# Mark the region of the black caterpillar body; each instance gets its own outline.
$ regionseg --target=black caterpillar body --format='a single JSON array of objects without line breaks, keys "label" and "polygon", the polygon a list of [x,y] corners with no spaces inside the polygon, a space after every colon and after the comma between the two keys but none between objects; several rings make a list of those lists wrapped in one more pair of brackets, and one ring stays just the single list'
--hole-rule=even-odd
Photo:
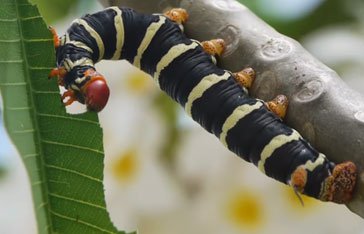
[{"label": "black caterpillar body", "polygon": [[[87,104],[90,109],[101,110],[106,103],[109,94],[101,75],[95,71],[94,64],[103,59],[124,59],[152,76],[158,86],[183,107],[190,116],[209,132],[217,136],[227,148],[247,161],[254,163],[263,173],[275,179],[292,186],[298,192],[326,201],[345,203],[350,200],[355,183],[356,167],[352,162],[346,162],[336,165],[328,160],[325,156],[317,151],[293,129],[287,126],[273,113],[268,109],[263,101],[249,97],[247,91],[237,84],[231,73],[216,66],[212,57],[205,53],[199,42],[187,38],[181,29],[181,25],[162,15],[146,15],[127,8],[111,7],[97,13],[85,16],[74,21],[65,35],[60,38],[56,47],[57,69],[63,70],[60,83],[73,93],[78,101]],[[100,83],[96,88],[87,88],[95,76]],[[99,99],[101,104],[97,105]]]}]

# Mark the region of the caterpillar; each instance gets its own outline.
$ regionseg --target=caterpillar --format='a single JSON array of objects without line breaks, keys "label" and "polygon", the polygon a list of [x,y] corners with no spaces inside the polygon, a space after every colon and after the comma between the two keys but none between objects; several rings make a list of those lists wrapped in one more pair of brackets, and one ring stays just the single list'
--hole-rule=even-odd
[{"label": "caterpillar", "polygon": [[282,122],[289,101],[282,94],[272,101],[266,102],[250,97],[247,90],[251,85],[256,74],[251,67],[235,73],[217,67],[215,58],[222,54],[224,47],[224,41],[220,39],[202,42],[187,38],[183,32],[183,24],[189,17],[184,9],[173,9],[163,14],[150,15],[139,13],[129,8],[111,7],[93,14],[88,14],[72,22],[65,35],[59,37],[51,27],[56,51],[56,67],[50,73],[50,77],[58,77],[58,83],[68,90],[61,96],[66,106],[75,101],[85,104],[89,110],[98,112],[104,108],[108,100],[110,92],[104,77],[96,71],[94,64],[103,59],[118,60],[127,60],[136,67],[151,75],[157,85],[184,108],[188,114],[205,129],[216,136],[230,150],[245,160],[254,164],[266,175],[291,186],[296,193],[301,193],[325,201],[340,203],[346,203],[350,201],[355,186],[357,174],[356,165],[349,161],[336,164],[328,160],[325,155],[314,149],[299,133]]}]

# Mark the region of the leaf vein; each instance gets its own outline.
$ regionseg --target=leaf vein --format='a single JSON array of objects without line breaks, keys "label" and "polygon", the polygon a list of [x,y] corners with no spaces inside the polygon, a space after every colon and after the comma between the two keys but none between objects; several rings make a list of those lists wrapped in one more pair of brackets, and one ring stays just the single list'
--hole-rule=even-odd
[{"label": "leaf vein", "polygon": [[5,107],[6,110],[18,111],[27,110],[33,109],[31,107],[27,106],[25,107]]},{"label": "leaf vein", "polygon": [[[23,86],[28,84],[25,82],[16,82],[12,83],[10,82],[8,83],[0,83],[0,86]],[[1,64],[1,60],[0,62]]]},{"label": "leaf vein", "polygon": [[70,120],[82,122],[85,122],[93,124],[99,125],[99,123],[95,121],[83,119],[76,118],[72,117],[57,115],[42,113],[38,113],[39,116],[41,116],[55,118],[60,118]]},{"label": "leaf vein", "polygon": [[40,94],[61,94],[57,91],[43,91],[31,90],[35,93]]},{"label": "leaf vein", "polygon": [[82,204],[93,207],[104,210],[105,210],[107,209],[103,206],[98,205],[88,202],[78,199],[72,198],[67,196],[63,196],[58,194],[53,193],[49,193],[49,195],[57,198],[70,201]]},{"label": "leaf vein", "polygon": [[102,183],[102,180],[99,179],[85,174],[74,170],[61,167],[47,164],[45,166],[48,168],[50,168],[63,171],[68,172],[73,174],[78,175],[82,177],[86,178],[99,183]]},{"label": "leaf vein", "polygon": [[5,39],[0,39],[0,43],[19,43],[20,41],[20,39],[9,39],[3,40]]},{"label": "leaf vein", "polygon": [[36,157],[40,154],[34,153],[32,154],[27,154],[22,156],[23,160],[25,160],[35,157]]},{"label": "leaf vein", "polygon": [[23,63],[23,60],[3,60],[1,61],[0,62],[1,63]]},{"label": "leaf vein", "polygon": [[53,39],[24,39],[25,42],[46,42],[53,41]]},{"label": "leaf vein", "polygon": [[48,202],[44,202],[40,204],[39,205],[36,209],[37,210],[41,209],[42,208],[48,204]]},{"label": "leaf vein", "polygon": [[41,19],[42,17],[38,15],[34,16],[28,17],[19,18],[23,21],[25,21],[37,19]]},{"label": "leaf vein", "polygon": [[32,182],[31,186],[36,186],[40,184],[43,184],[45,182],[43,181],[37,181],[33,183]]},{"label": "leaf vein", "polygon": [[84,150],[94,152],[98,154],[102,154],[105,152],[97,150],[92,148],[76,145],[74,145],[72,144],[59,142],[46,140],[42,140],[43,143],[48,144],[63,146],[68,147]]},{"label": "leaf vein", "polygon": [[18,20],[16,18],[10,19],[6,19],[2,18],[1,17],[0,22],[15,22]]},{"label": "leaf vein", "polygon": [[82,224],[97,230],[107,233],[114,234],[114,232],[109,231],[105,229],[99,227],[95,225],[89,223],[78,218],[74,218],[66,215],[63,215],[52,210],[51,209],[51,213],[56,216],[60,218],[64,219],[78,223]]},{"label": "leaf vein", "polygon": [[55,67],[43,67],[33,66],[29,66],[29,69],[32,70],[49,70],[49,71]]},{"label": "leaf vein", "polygon": [[33,127],[32,129],[19,130],[15,130],[11,132],[14,134],[19,134],[30,133],[35,132],[35,130]]}]

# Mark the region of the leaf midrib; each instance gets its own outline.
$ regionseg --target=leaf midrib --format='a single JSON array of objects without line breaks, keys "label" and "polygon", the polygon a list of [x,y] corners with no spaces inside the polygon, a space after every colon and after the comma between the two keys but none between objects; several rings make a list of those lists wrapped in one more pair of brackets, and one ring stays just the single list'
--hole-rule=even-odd
[{"label": "leaf midrib", "polygon": [[[19,10],[19,5],[18,0],[16,0],[16,7],[15,5],[16,10],[20,40],[22,57],[23,57],[24,71],[26,82],[28,85],[28,89],[27,87],[29,93],[35,91],[31,83],[29,71],[30,66],[28,62],[28,59],[25,52],[26,50],[25,44],[26,40],[24,37],[22,29],[23,28],[22,19]],[[35,131],[34,134],[34,140],[37,142],[36,147],[37,153],[39,157],[38,162],[40,162],[43,169],[46,166],[42,156],[44,152],[43,153],[42,146],[41,137],[39,129],[38,121],[36,121],[36,108],[35,101],[33,95],[29,95],[29,112],[31,112],[32,120]],[[44,191],[40,191],[43,197],[42,202],[47,205],[42,206],[42,208],[46,214],[47,219],[48,219],[46,223],[48,224],[44,229],[47,233],[52,232],[53,228],[51,213],[51,209],[49,199],[49,190],[48,185],[46,182],[46,175],[45,170],[40,170],[39,172],[42,180],[44,180],[40,188]],[[36,204],[34,204],[35,212],[39,212],[39,207],[35,207]]]}]

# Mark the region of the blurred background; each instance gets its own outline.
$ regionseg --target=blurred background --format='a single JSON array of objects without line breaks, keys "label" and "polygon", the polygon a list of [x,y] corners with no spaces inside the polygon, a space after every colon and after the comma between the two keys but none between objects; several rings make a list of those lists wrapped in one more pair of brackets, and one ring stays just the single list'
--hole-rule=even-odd
[{"label": "blurred background", "polygon": [[[114,224],[120,229],[130,231],[138,229],[140,234],[155,234],[204,233],[215,234],[262,233],[279,234],[297,233],[338,234],[344,233],[357,234],[364,234],[364,220],[349,211],[345,206],[323,203],[304,197],[304,208],[291,189],[265,176],[253,166],[240,159],[225,149],[215,137],[207,133],[184,114],[183,110],[158,90],[148,76],[122,61],[112,62],[100,62],[97,67],[109,80],[111,95],[108,106],[99,115],[104,131],[105,163],[105,183],[107,206]],[[279,31],[301,42],[313,55],[339,73],[346,83],[354,89],[364,94],[364,81],[362,77],[364,70],[364,1],[360,0],[254,0],[240,0],[254,12]],[[0,228],[0,233],[37,233],[29,184],[24,167],[16,151],[8,139],[0,120]],[[72,20],[86,13],[103,9],[97,1],[83,0],[33,0],[39,7],[47,23],[54,26],[60,34],[64,32]],[[81,105],[72,105],[69,109],[73,114],[84,110]]]}]

